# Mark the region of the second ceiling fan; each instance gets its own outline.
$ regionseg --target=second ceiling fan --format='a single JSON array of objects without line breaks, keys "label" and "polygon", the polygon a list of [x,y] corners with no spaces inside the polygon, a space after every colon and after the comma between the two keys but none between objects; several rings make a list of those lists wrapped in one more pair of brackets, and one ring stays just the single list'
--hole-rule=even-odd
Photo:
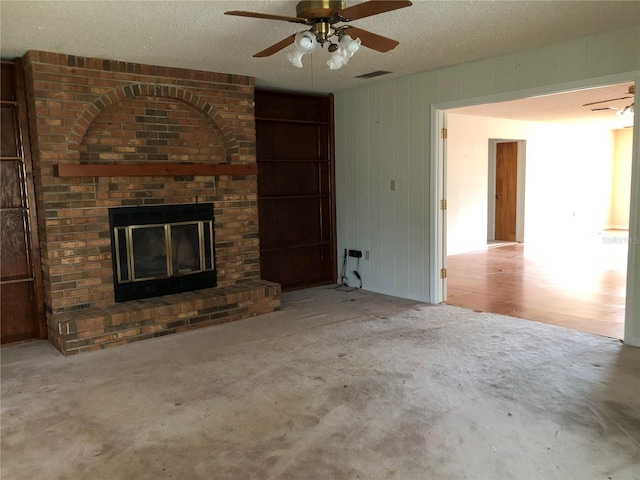
[{"label": "second ceiling fan", "polygon": [[397,0],[380,1],[373,0],[345,7],[345,2],[340,0],[305,0],[297,4],[295,17],[236,10],[224,12],[225,14],[252,18],[277,20],[306,25],[310,29],[289,36],[277,43],[253,55],[255,57],[267,57],[295,43],[295,51],[289,54],[289,58],[295,66],[302,67],[301,56],[311,51],[319,44],[323,47],[326,42],[330,43],[328,49],[333,54],[328,63],[331,69],[341,68],[361,45],[380,52],[388,52],[397,46],[400,42],[350,25],[337,25],[384,13],[413,5],[411,1]]}]

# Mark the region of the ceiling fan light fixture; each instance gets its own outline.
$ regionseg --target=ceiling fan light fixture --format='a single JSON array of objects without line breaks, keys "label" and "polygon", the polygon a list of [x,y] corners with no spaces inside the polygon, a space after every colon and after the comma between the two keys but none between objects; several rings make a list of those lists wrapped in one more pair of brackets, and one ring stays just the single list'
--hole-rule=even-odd
[{"label": "ceiling fan light fixture", "polygon": [[357,52],[361,44],[361,40],[359,38],[353,39],[348,35],[342,35],[338,43],[338,48],[334,50],[329,61],[326,62],[329,68],[333,70],[338,69],[347,64],[349,60],[355,52]]},{"label": "ceiling fan light fixture", "polygon": [[317,44],[315,37],[310,31],[301,32],[296,35],[295,46],[299,49],[303,51],[308,52],[313,50]]},{"label": "ceiling fan light fixture", "polygon": [[354,53],[358,51],[362,42],[360,38],[353,39],[347,34],[341,36],[339,43],[340,50],[347,59],[351,58]]},{"label": "ceiling fan light fixture", "polygon": [[623,117],[633,117],[634,115],[634,104],[630,104],[623,109],[616,112],[618,116]]},{"label": "ceiling fan light fixture", "polygon": [[327,62],[327,64],[331,70],[336,70],[340,68],[347,63],[347,61],[340,51],[336,50],[337,51],[333,52],[330,58]]},{"label": "ceiling fan light fixture", "polygon": [[287,54],[288,60],[295,66],[299,68],[303,67],[301,60],[302,56],[313,51],[317,45],[317,41],[314,34],[309,31],[305,31],[296,34],[294,42],[294,49]]},{"label": "ceiling fan light fixture", "polygon": [[[252,18],[275,20],[305,25],[311,29],[287,37],[273,45],[253,55],[258,58],[268,57],[294,43],[293,50],[287,53],[287,57],[297,68],[302,68],[301,56],[312,51],[318,43],[322,46],[329,41],[329,53],[333,54],[327,63],[331,69],[337,69],[348,62],[349,58],[362,46],[384,53],[394,49],[400,42],[353,26],[335,26],[339,23],[345,23],[411,6],[412,2],[408,0],[365,0],[346,8],[343,0],[303,0],[297,3],[295,17],[237,10],[224,12],[225,14]],[[338,46],[331,42],[330,37],[338,36]],[[356,40],[344,33],[349,30]]]}]

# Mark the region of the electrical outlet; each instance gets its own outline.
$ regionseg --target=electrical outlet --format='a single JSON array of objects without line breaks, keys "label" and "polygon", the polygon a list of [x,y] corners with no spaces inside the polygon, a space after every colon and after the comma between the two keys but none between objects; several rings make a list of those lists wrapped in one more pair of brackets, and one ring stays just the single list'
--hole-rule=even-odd
[{"label": "electrical outlet", "polygon": [[362,251],[358,250],[349,250],[348,254],[349,254],[350,257],[359,258],[363,257],[362,256]]},{"label": "electrical outlet", "polygon": [[366,250],[368,251],[365,251],[365,260],[368,260],[366,261],[370,260],[370,251]]},{"label": "electrical outlet", "polygon": [[390,189],[391,191],[395,191],[396,189],[396,182],[395,180],[391,180],[390,185]]}]

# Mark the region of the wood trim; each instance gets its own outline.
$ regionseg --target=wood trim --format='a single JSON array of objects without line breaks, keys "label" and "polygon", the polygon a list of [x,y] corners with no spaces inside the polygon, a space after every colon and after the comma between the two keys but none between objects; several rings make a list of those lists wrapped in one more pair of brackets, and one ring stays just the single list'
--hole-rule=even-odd
[{"label": "wood trim", "polygon": [[37,208],[33,171],[33,165],[31,153],[31,146],[27,107],[27,99],[23,66],[21,58],[15,58],[16,95],[19,129],[21,137],[21,144],[23,153],[25,196],[27,201],[28,227],[29,242],[31,249],[31,265],[35,288],[34,289],[35,296],[34,300],[38,318],[37,331],[41,339],[47,338],[47,331],[45,311],[45,302],[38,223]]},{"label": "wood trim", "polygon": [[303,199],[312,199],[317,198],[321,199],[328,198],[331,203],[333,199],[330,192],[326,193],[313,194],[293,195],[267,196],[261,196],[260,199],[269,200],[282,200]]},{"label": "wood trim", "polygon": [[329,93],[329,143],[330,170],[329,174],[330,176],[331,228],[332,243],[331,247],[334,259],[332,271],[333,279],[333,283],[338,283],[338,262],[337,239],[337,220],[336,203],[336,172],[335,149],[335,118],[334,95]]},{"label": "wood trim", "polygon": [[149,164],[121,165],[107,164],[59,164],[55,166],[54,173],[57,177],[115,177],[138,176],[205,176],[228,175],[255,175],[258,171],[257,164],[175,164],[151,163]]},{"label": "wood trim", "polygon": [[267,253],[271,252],[284,251],[314,247],[321,246],[331,246],[331,241],[322,241],[321,242],[305,243],[303,244],[299,243],[290,245],[286,245],[275,247],[260,248],[261,253],[265,252]]},{"label": "wood trim", "polygon": [[29,277],[21,279],[5,280],[0,280],[0,286],[3,285],[19,283],[33,282],[34,281],[34,277]]},{"label": "wood trim", "polygon": [[305,164],[316,163],[324,163],[328,164],[332,161],[329,158],[325,159],[288,159],[266,158],[260,158],[259,161],[261,163],[267,163],[271,162],[278,163],[301,163]]},{"label": "wood trim", "polygon": [[256,122],[279,123],[303,124],[318,125],[330,125],[330,121],[308,120],[288,119],[284,118],[280,119],[281,118],[275,118],[255,117]]}]

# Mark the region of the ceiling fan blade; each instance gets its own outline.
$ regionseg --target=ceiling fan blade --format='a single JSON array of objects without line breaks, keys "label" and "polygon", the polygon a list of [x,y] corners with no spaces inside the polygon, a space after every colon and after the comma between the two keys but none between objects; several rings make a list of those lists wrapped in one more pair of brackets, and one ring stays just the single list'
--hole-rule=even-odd
[{"label": "ceiling fan blade", "polygon": [[360,38],[363,46],[382,52],[387,52],[395,48],[400,43],[397,41],[374,33],[355,27],[350,26],[345,28],[346,33],[350,35],[353,38]]},{"label": "ceiling fan blade", "polygon": [[610,102],[615,101],[624,100],[634,98],[631,96],[626,96],[622,97],[610,99],[599,101],[589,103],[582,105],[584,106],[588,106],[597,104]]},{"label": "ceiling fan blade", "polygon": [[289,36],[277,43],[269,47],[264,50],[253,55],[253,57],[266,57],[272,55],[277,52],[283,49],[289,45],[294,43],[295,38],[295,34]]},{"label": "ceiling fan blade", "polygon": [[354,5],[343,9],[338,12],[338,15],[346,21],[351,21],[367,17],[410,6],[413,5],[411,1],[390,0],[386,1],[374,0]]},{"label": "ceiling fan blade", "polygon": [[259,13],[255,12],[241,11],[228,11],[224,14],[229,15],[247,17],[254,18],[276,20],[287,21],[287,22],[307,24],[307,20],[303,18],[277,15]]}]

